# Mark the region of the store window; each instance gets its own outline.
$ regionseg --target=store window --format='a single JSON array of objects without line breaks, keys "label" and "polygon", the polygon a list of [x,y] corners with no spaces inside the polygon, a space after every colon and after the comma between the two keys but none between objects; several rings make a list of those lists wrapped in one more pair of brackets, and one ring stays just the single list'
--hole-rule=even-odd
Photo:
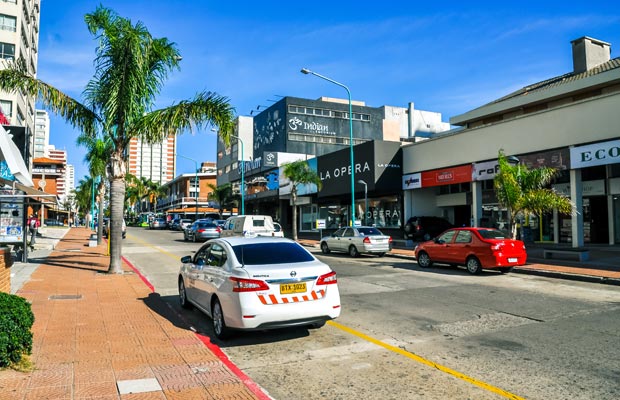
[{"label": "store window", "polygon": [[[387,196],[368,199],[368,209],[366,215],[367,221],[362,220],[362,223],[380,228],[395,228],[397,229],[401,227],[401,215],[400,204],[397,196]],[[361,209],[363,210],[364,206],[364,202],[362,198]]]}]

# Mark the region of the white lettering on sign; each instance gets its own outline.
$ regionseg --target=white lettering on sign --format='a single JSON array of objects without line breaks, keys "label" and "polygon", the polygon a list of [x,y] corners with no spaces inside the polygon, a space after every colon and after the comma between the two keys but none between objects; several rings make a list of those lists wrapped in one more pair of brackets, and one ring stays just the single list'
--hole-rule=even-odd
[{"label": "white lettering on sign", "polygon": [[288,125],[290,130],[295,131],[299,129],[309,133],[323,135],[336,136],[336,132],[330,129],[327,124],[323,124],[316,122],[309,122],[303,121],[297,117],[292,117],[289,121]]},{"label": "white lettering on sign", "polygon": [[615,140],[606,142],[570,148],[571,164],[572,169],[584,168],[586,167],[611,164],[620,162],[620,140]]},{"label": "white lettering on sign", "polygon": [[[331,177],[338,178],[344,176],[351,175],[351,165],[347,166],[344,166],[337,168],[330,172],[329,170],[325,171],[321,171],[319,174],[321,180],[327,180],[333,178]],[[367,161],[362,164],[355,164],[355,175],[370,170],[370,167]]]}]

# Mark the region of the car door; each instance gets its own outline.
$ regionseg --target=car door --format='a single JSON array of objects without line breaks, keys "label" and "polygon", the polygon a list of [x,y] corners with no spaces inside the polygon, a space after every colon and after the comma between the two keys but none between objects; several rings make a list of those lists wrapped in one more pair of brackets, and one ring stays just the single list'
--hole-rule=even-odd
[{"label": "car door", "polygon": [[227,298],[227,293],[220,294],[220,290],[222,286],[228,279],[230,275],[229,271],[225,267],[228,259],[227,254],[223,246],[217,243],[212,243],[209,248],[209,251],[204,269],[203,270],[205,294],[205,298],[206,304],[210,304],[213,295],[218,295],[218,299]]},{"label": "car door", "polygon": [[453,239],[456,234],[456,230],[448,230],[435,239],[433,244],[428,247],[428,252],[431,259],[435,261],[440,262],[452,263],[450,253]]},{"label": "car door", "polygon": [[448,254],[450,259],[453,263],[460,264],[464,264],[466,259],[467,255],[471,253],[472,249],[472,232],[468,230],[459,230],[455,236],[454,240],[452,244],[448,245]]},{"label": "car door", "polygon": [[328,242],[329,248],[335,251],[342,251],[342,237],[346,229],[347,228],[341,228],[334,232],[328,240]]},{"label": "car door", "polygon": [[209,300],[208,292],[209,288],[207,283],[205,281],[205,269],[208,262],[208,256],[210,249],[210,245],[208,244],[199,249],[194,256],[193,262],[194,268],[191,273],[192,273],[193,279],[191,283],[193,291],[189,292],[190,298],[194,299],[199,305],[200,307],[208,309]]}]

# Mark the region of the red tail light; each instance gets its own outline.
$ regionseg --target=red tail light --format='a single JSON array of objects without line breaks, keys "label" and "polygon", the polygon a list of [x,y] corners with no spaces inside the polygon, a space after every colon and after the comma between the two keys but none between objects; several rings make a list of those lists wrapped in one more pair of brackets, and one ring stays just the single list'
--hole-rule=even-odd
[{"label": "red tail light", "polygon": [[204,232],[206,230],[204,229],[198,229],[197,232],[200,233]]},{"label": "red tail light", "polygon": [[221,233],[222,230],[220,226],[217,226],[216,229],[218,233]]},{"label": "red tail light", "polygon": [[388,240],[389,243],[393,243],[393,240],[391,236],[390,236]]},{"label": "red tail light", "polygon": [[269,289],[267,283],[261,280],[246,279],[234,277],[229,278],[233,283],[233,292],[247,292],[267,290]]},{"label": "red tail light", "polygon": [[337,279],[336,272],[333,271],[331,272],[323,275],[319,277],[317,281],[317,285],[322,285],[335,284],[337,283]]},{"label": "red tail light", "polygon": [[363,240],[363,243],[369,244],[370,243],[370,239],[367,235]]}]

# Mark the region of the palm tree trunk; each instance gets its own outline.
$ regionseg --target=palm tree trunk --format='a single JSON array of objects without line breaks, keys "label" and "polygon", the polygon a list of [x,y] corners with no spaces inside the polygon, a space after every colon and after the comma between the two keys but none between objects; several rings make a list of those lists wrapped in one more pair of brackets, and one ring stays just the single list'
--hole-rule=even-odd
[{"label": "palm tree trunk", "polygon": [[297,229],[297,208],[296,203],[297,197],[296,192],[296,188],[297,187],[293,186],[292,191],[292,201],[293,205],[292,222],[293,240],[297,241],[298,240]]},{"label": "palm tree trunk", "polygon": [[102,242],[103,232],[103,212],[105,192],[105,185],[102,179],[99,189],[99,209],[98,218],[97,239],[97,243],[99,246]]},{"label": "palm tree trunk", "polygon": [[121,153],[114,152],[111,157],[109,165],[110,169],[110,227],[109,231],[110,249],[110,263],[108,273],[115,273],[119,274],[123,273],[121,257],[122,255],[122,237],[123,207],[126,187],[125,182],[126,166]]}]

